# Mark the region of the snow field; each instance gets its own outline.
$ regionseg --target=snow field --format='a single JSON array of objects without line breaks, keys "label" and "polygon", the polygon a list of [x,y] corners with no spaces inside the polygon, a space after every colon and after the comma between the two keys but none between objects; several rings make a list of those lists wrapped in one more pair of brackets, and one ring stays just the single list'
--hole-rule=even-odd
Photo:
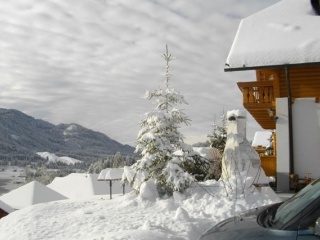
[{"label": "snow field", "polygon": [[[276,195],[267,191],[260,193],[251,188],[246,194],[246,198],[240,196],[236,200],[234,195],[225,196],[224,189],[222,183],[211,180],[200,185],[196,184],[182,194],[177,192],[171,197],[163,198],[143,198],[132,193],[124,195],[115,195],[114,199],[110,200],[108,195],[101,195],[88,198],[63,200],[30,206],[15,212],[0,220],[0,239],[15,240],[23,239],[34,240],[44,239],[93,240],[105,240],[109,239],[120,240],[160,240],[167,239],[182,240],[197,239],[209,228],[221,220],[257,206],[270,204],[279,201]],[[144,196],[152,196],[145,192],[152,191],[146,186]]]}]

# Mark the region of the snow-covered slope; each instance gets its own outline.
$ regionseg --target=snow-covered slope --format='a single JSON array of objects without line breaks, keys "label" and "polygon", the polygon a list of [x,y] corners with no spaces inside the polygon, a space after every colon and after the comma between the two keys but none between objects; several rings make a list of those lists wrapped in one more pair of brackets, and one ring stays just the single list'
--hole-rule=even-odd
[{"label": "snow-covered slope", "polygon": [[47,160],[47,163],[55,163],[60,162],[64,163],[68,165],[82,162],[82,161],[69,157],[65,156],[59,157],[52,153],[46,152],[38,152],[37,154],[41,157]]}]

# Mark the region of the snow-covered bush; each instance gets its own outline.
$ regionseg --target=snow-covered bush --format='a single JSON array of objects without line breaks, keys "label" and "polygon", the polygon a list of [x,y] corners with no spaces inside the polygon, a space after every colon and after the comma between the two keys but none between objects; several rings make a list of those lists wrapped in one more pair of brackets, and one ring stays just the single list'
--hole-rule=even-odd
[{"label": "snow-covered bush", "polygon": [[196,180],[198,181],[202,181],[206,179],[210,171],[211,163],[212,162],[198,154],[193,154],[195,155],[190,156],[188,161],[184,161],[183,164],[183,169],[193,175]]}]

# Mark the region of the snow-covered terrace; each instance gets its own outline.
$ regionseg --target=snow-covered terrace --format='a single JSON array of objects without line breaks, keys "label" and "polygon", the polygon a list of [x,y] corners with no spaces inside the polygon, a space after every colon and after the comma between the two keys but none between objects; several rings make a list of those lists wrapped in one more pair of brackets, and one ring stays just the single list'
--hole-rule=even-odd
[{"label": "snow-covered terrace", "polygon": [[310,3],[310,0],[283,0],[278,3],[273,5],[242,20],[227,59],[225,67],[225,71],[236,71],[270,67],[274,66],[289,65],[311,64],[320,63],[320,16],[315,13]]}]

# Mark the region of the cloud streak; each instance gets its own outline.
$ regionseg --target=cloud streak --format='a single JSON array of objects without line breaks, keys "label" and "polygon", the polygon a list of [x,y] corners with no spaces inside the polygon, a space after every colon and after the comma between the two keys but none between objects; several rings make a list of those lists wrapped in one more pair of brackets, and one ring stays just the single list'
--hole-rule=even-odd
[{"label": "cloud streak", "polygon": [[[13,1],[1,1],[0,16],[0,81],[1,85],[0,96],[0,107],[17,109],[33,116],[56,124],[74,122],[104,133],[117,141],[133,145],[139,130],[139,116],[154,109],[152,103],[140,98],[146,90],[163,86],[165,63],[161,57],[167,43],[170,51],[176,58],[172,63],[172,85],[184,95],[189,104],[183,108],[192,121],[191,126],[182,129],[188,143],[205,141],[216,115],[217,120],[223,109],[228,110],[242,108],[241,95],[236,85],[237,80],[253,80],[254,75],[250,73],[233,74],[223,72],[224,63],[241,19],[279,0],[219,0],[211,1],[201,0],[197,1],[185,0],[141,0],[133,1],[81,0]],[[252,135],[258,127],[251,118],[248,123],[248,133]]]}]

